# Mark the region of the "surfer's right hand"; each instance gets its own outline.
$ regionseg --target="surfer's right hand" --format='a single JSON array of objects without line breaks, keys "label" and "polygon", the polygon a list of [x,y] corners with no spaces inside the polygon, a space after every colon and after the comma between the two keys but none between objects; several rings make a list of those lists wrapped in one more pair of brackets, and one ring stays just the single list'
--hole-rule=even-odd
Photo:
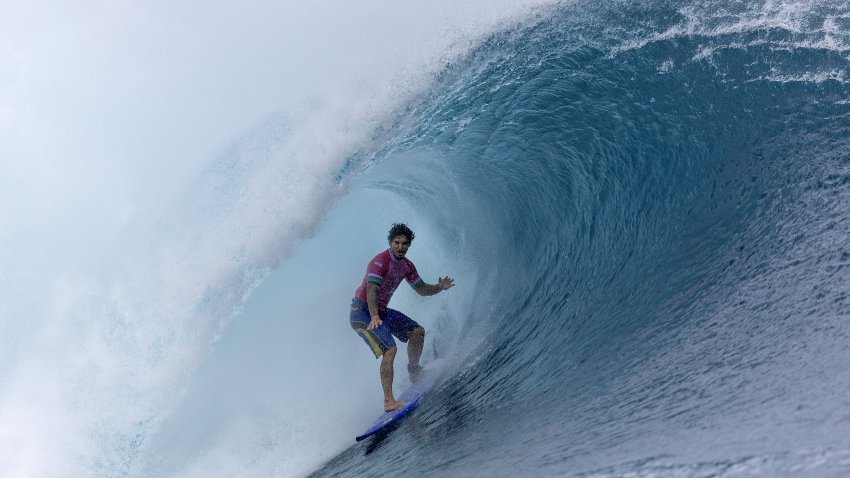
[{"label": "surfer's right hand", "polygon": [[382,320],[378,317],[372,317],[372,319],[368,325],[366,330],[372,330],[378,327],[382,324]]}]

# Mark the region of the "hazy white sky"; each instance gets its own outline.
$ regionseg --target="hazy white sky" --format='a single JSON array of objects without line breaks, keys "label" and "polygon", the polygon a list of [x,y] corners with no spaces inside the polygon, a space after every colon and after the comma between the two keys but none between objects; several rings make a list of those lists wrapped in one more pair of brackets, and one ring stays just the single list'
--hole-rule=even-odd
[{"label": "hazy white sky", "polygon": [[8,2],[0,10],[0,92],[2,96],[3,166],[19,162],[15,156],[22,155],[32,163],[21,172],[34,173],[28,168],[82,163],[99,167],[112,162],[140,162],[161,165],[201,162],[268,114],[311,96],[353,92],[352,88],[369,84],[382,89],[436,66],[453,44],[463,47],[468,39],[534,2],[437,1],[421,2],[393,2],[384,0],[296,2],[255,1],[244,4],[218,1],[154,2],[40,2]]}]

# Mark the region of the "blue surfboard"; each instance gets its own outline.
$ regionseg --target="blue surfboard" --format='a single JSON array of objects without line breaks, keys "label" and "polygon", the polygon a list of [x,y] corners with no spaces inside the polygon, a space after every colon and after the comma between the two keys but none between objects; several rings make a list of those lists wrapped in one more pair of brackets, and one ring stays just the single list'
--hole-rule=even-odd
[{"label": "blue surfboard", "polygon": [[425,369],[422,378],[415,382],[396,399],[403,402],[405,406],[399,409],[387,412],[380,416],[368,430],[362,434],[356,437],[356,441],[361,441],[375,434],[392,427],[406,417],[418,406],[420,402],[436,383],[439,375],[437,369],[432,366]]}]

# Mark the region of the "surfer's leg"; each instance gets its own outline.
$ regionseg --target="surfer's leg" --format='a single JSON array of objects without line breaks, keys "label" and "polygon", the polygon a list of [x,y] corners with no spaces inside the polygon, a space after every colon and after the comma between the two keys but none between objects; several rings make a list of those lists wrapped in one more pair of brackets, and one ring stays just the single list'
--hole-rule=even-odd
[{"label": "surfer's leg", "polygon": [[399,311],[392,309],[387,309],[385,324],[388,326],[394,336],[403,342],[408,343],[408,357],[409,359],[408,370],[411,382],[415,381],[421,377],[421,368],[419,361],[423,350],[425,330],[414,320]]},{"label": "surfer's leg", "polygon": [[418,380],[421,376],[421,366],[418,364],[423,350],[425,332],[424,328],[420,326],[408,333],[408,355],[409,361],[408,368],[411,382]]},{"label": "surfer's leg", "polygon": [[397,351],[397,347],[392,347],[384,352],[380,368],[380,374],[384,395],[384,411],[391,411],[403,407],[405,403],[395,400],[392,388],[394,371],[393,368],[393,362]]}]

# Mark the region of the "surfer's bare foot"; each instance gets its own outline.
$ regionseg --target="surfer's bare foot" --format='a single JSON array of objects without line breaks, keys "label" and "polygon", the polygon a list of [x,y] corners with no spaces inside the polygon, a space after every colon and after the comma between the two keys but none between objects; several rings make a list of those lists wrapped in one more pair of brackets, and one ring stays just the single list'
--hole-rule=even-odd
[{"label": "surfer's bare foot", "polygon": [[388,412],[399,409],[405,406],[404,402],[399,401],[392,399],[394,400],[385,400],[384,404],[384,408],[385,412]]}]

